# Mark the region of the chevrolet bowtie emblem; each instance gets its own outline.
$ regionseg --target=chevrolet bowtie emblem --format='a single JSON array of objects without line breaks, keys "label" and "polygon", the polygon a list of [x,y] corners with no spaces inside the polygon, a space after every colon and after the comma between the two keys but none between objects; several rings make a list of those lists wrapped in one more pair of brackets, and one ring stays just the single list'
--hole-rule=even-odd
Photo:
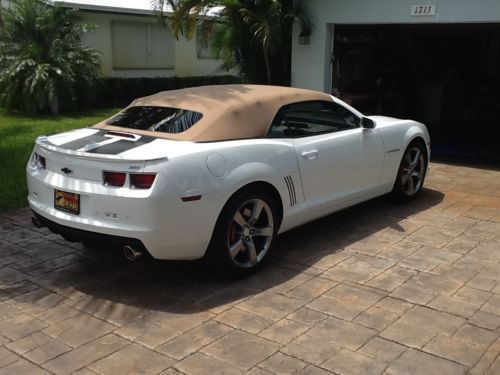
[{"label": "chevrolet bowtie emblem", "polygon": [[60,169],[62,170],[61,171],[66,174],[72,174],[73,172],[73,170],[69,168],[65,167]]}]

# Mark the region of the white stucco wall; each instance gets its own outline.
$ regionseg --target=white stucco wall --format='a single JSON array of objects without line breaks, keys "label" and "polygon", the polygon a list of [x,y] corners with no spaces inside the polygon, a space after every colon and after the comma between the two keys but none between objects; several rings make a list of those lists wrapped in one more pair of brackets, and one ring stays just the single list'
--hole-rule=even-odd
[{"label": "white stucco wall", "polygon": [[[310,0],[308,4],[314,26],[309,45],[298,45],[298,37],[300,30],[297,23],[294,28],[292,54],[292,86],[312,89],[329,92],[331,87],[330,66],[330,54],[332,50],[332,24],[387,24],[410,23],[414,24],[423,23],[455,23],[500,22],[500,0],[367,0]],[[410,16],[410,9],[412,5],[426,5],[429,4],[436,4],[436,16],[414,17]]]},{"label": "white stucco wall", "polygon": [[228,74],[225,72],[218,72],[217,69],[222,63],[215,59],[197,59],[195,38],[189,41],[181,35],[175,43],[175,66],[171,69],[113,69],[112,60],[112,48],[111,21],[128,21],[149,22],[154,24],[158,21],[152,16],[139,16],[92,12],[82,11],[82,15],[85,22],[92,24],[96,26],[95,30],[84,35],[83,42],[98,50],[101,54],[101,63],[103,75],[109,77],[158,77],[181,76],[198,76],[220,74]]}]

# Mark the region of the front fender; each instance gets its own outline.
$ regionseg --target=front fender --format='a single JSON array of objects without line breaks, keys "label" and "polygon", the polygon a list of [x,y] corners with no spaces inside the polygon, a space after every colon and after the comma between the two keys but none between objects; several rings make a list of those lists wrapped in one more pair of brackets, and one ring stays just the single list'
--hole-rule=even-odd
[{"label": "front fender", "polygon": [[426,145],[428,155],[430,156],[430,138],[427,129],[425,125],[411,120],[405,120],[391,119],[386,123],[382,122],[381,127],[377,126],[383,138],[385,150],[385,159],[383,176],[383,180],[390,190],[395,180],[401,160],[406,149],[412,141],[421,137]]},{"label": "front fender", "polygon": [[404,137],[404,143],[403,152],[408,146],[412,141],[418,138],[423,138],[427,151],[428,159],[430,159],[430,151],[431,153],[430,144],[430,137],[427,129],[425,125],[420,123],[416,123],[408,129]]}]

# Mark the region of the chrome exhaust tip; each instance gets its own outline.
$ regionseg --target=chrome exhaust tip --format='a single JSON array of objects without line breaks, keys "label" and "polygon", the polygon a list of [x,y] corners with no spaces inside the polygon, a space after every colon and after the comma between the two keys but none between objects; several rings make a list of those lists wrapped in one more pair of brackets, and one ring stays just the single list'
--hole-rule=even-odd
[{"label": "chrome exhaust tip", "polygon": [[36,228],[42,228],[43,226],[43,225],[39,219],[37,217],[33,216],[32,215],[31,220],[33,224]]},{"label": "chrome exhaust tip", "polygon": [[143,256],[143,253],[141,251],[135,250],[132,246],[128,245],[127,245],[122,248],[122,252],[124,256],[128,261],[132,262],[138,259]]}]

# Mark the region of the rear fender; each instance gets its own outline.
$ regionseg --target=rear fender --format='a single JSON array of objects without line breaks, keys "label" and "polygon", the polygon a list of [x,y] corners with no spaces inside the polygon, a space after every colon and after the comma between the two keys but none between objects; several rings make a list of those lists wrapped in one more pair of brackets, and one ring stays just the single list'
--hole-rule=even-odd
[{"label": "rear fender", "polygon": [[226,176],[226,180],[231,187],[228,198],[235,192],[248,185],[255,182],[265,182],[275,187],[279,194],[283,203],[284,185],[285,183],[279,171],[264,163],[260,162],[252,162],[240,166],[234,169]]}]

